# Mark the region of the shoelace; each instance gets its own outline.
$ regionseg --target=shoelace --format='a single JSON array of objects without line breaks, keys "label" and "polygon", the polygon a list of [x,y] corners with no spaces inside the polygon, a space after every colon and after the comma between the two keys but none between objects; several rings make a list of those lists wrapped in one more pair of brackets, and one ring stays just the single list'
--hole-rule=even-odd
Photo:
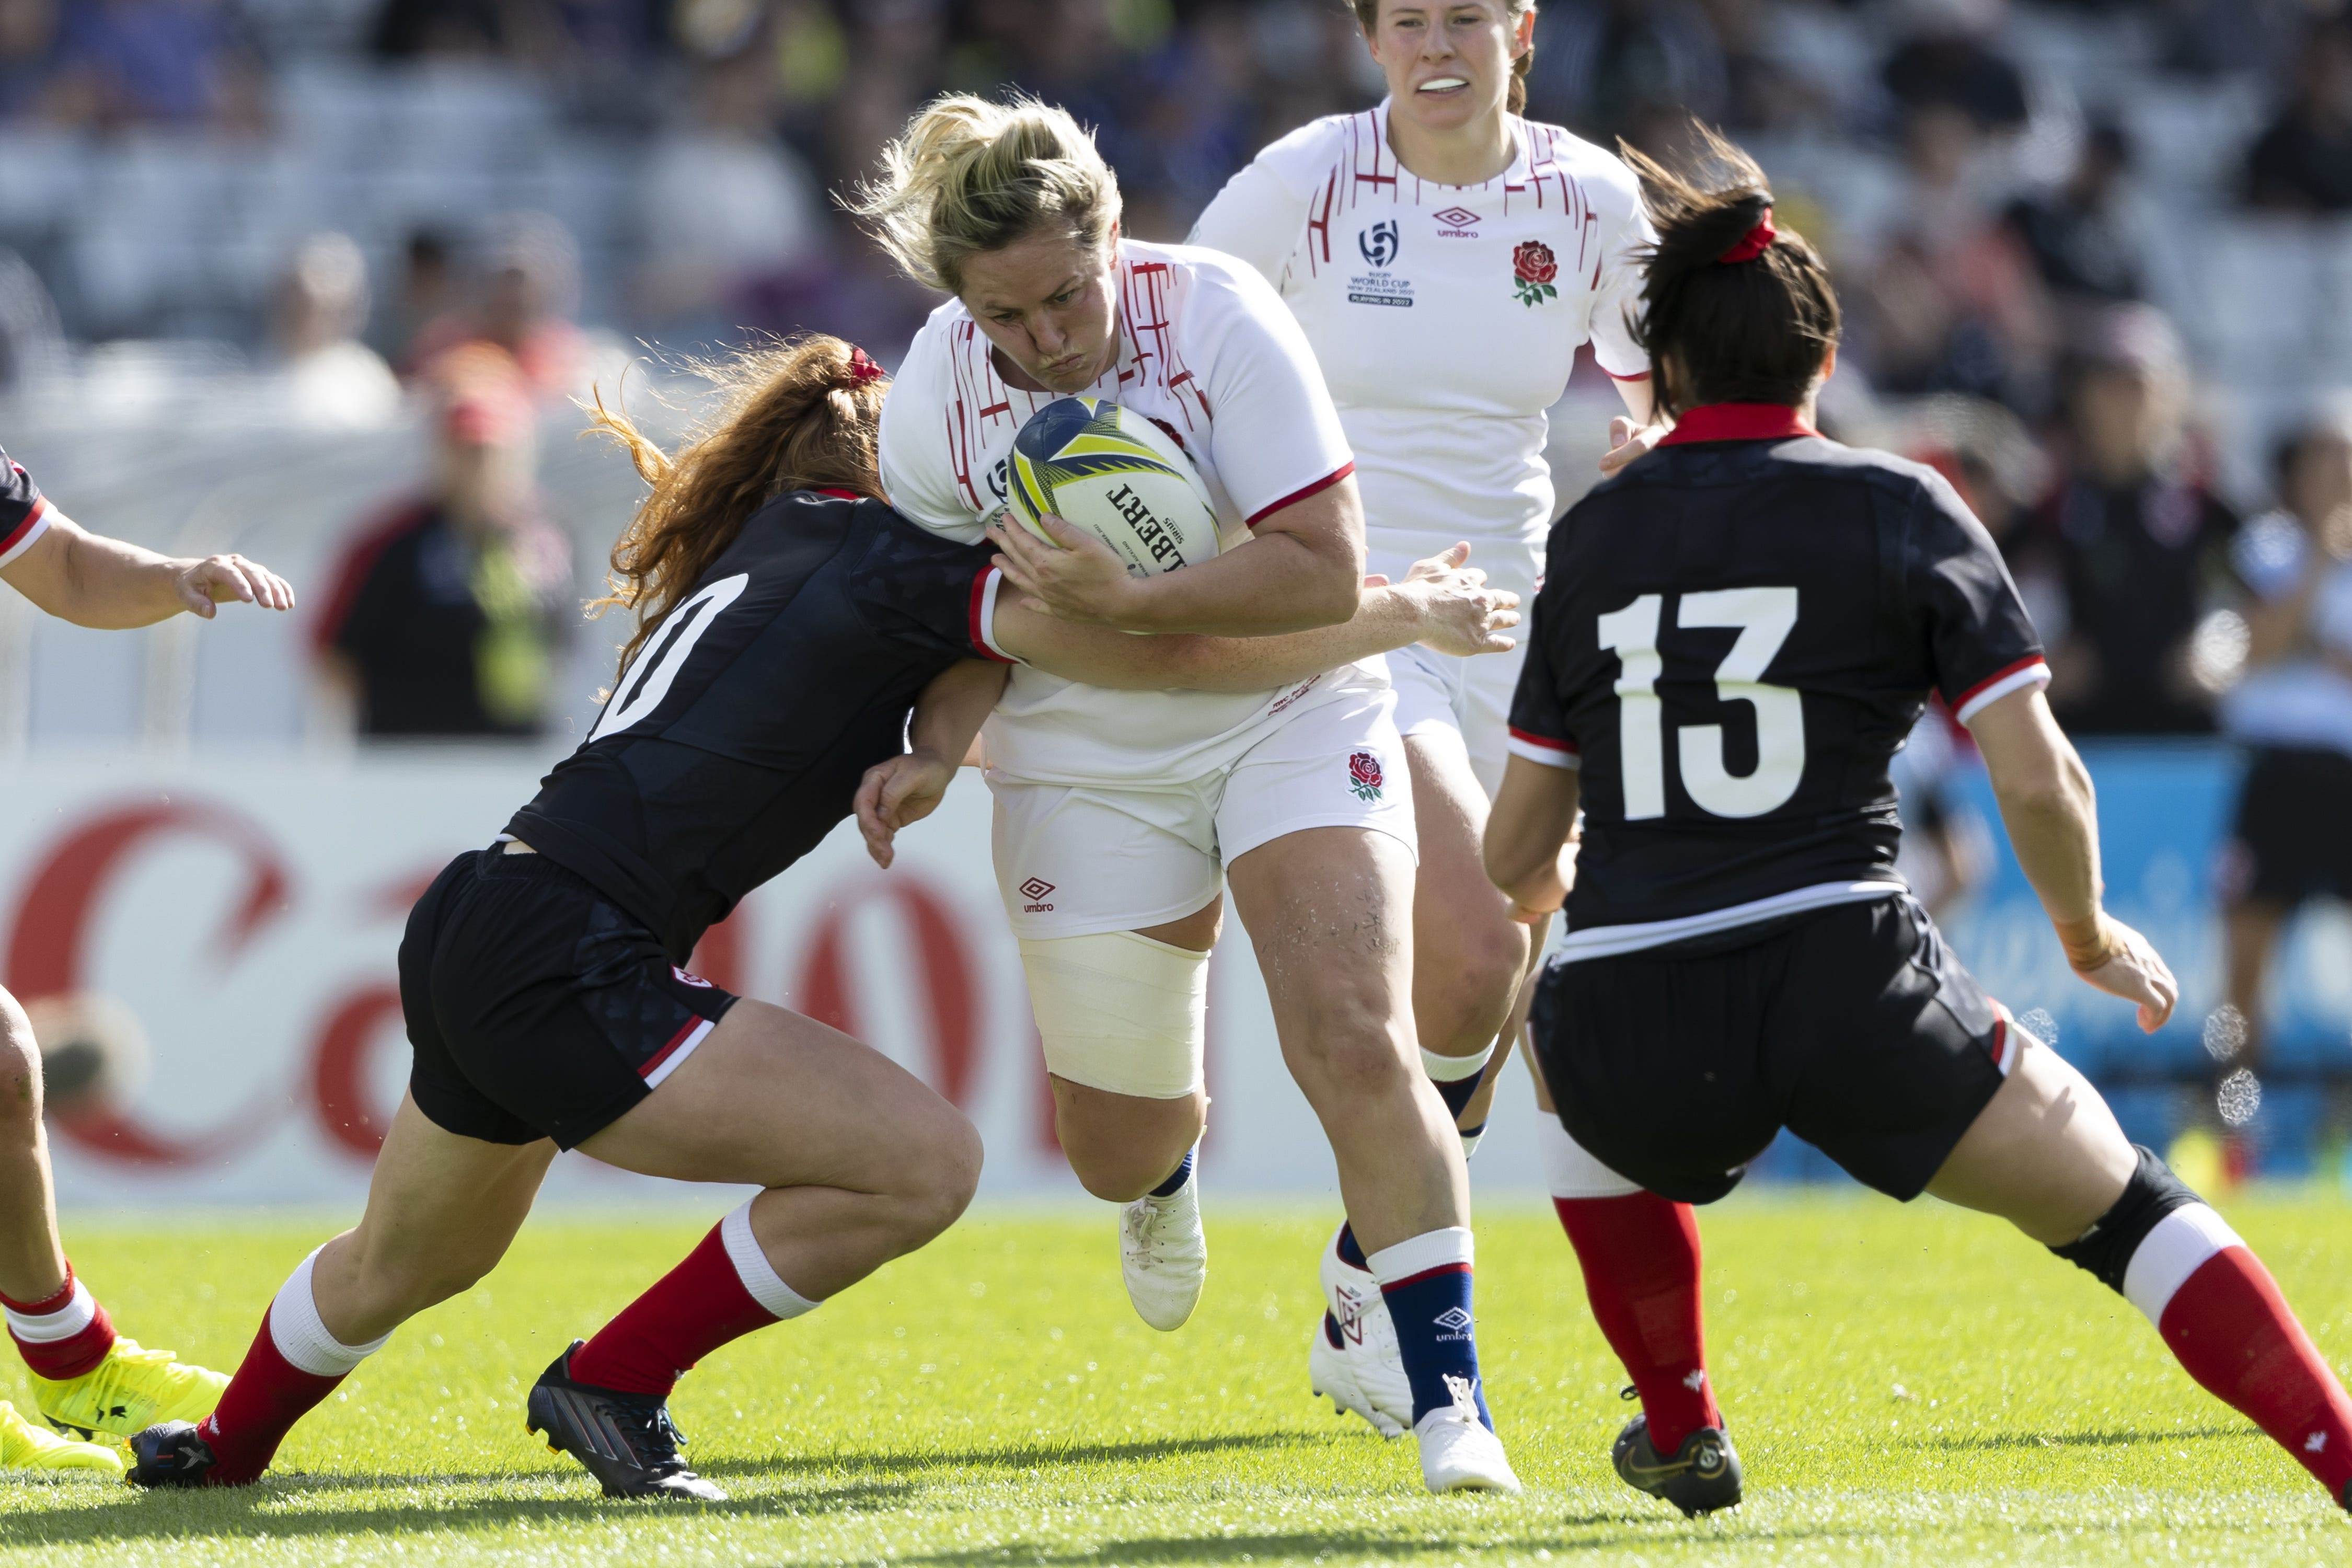
[{"label": "shoelace", "polygon": [[1444,1380],[1454,1402],[1449,1413],[1452,1419],[1483,1426],[1475,1401],[1475,1387],[1473,1380],[1454,1374],[1445,1374]]},{"label": "shoelace", "polygon": [[608,1406],[608,1413],[616,1426],[621,1427],[639,1460],[650,1471],[667,1465],[682,1465],[677,1450],[688,1443],[686,1437],[676,1426],[665,1404],[634,1408],[615,1404]]}]

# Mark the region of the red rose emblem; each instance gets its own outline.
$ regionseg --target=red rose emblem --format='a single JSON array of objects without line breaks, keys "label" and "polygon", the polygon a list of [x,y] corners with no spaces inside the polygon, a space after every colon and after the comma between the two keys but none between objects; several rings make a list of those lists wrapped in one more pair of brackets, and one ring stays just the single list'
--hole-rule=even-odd
[{"label": "red rose emblem", "polygon": [[1349,763],[1350,789],[1361,799],[1369,801],[1380,797],[1384,783],[1384,776],[1378,755],[1365,751],[1357,751],[1351,756]]},{"label": "red rose emblem", "polygon": [[1539,241],[1531,240],[1520,243],[1514,251],[1515,293],[1522,303],[1531,308],[1558,296],[1553,282],[1558,273],[1557,258],[1549,247]]}]

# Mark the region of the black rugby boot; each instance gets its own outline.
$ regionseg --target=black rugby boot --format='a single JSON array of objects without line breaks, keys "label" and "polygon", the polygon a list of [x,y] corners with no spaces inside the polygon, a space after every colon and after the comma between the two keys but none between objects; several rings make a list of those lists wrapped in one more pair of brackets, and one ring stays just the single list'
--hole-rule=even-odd
[{"label": "black rugby boot", "polygon": [[199,1434],[196,1424],[182,1420],[161,1423],[140,1431],[128,1441],[135,1461],[124,1479],[131,1483],[146,1489],[202,1487],[216,1458],[212,1449]]},{"label": "black rugby boot", "polygon": [[1741,1466],[1725,1431],[1712,1426],[1691,1432],[1671,1459],[1662,1459],[1648,1434],[1645,1415],[1637,1415],[1628,1423],[1613,1444],[1612,1458],[1616,1472],[1628,1485],[1673,1503],[1688,1519],[1741,1502]]},{"label": "black rugby boot", "polygon": [[571,1454],[599,1480],[604,1496],[726,1501],[725,1492],[688,1468],[677,1452],[686,1440],[672,1422],[664,1398],[607,1389],[575,1382],[569,1374],[570,1361],[585,1341],[577,1341],[547,1369],[530,1393],[527,1403],[527,1430],[543,1436],[551,1452]]}]

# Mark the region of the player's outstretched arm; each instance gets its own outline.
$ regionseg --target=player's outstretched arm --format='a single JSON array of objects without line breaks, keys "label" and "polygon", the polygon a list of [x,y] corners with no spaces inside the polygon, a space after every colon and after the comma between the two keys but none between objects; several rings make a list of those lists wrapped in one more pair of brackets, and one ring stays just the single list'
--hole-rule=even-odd
[{"label": "player's outstretched arm", "polygon": [[854,798],[854,810],[870,857],[884,869],[893,862],[895,832],[930,814],[938,806],[987,717],[1003,691],[1009,672],[1005,665],[968,659],[936,676],[919,697],[908,728],[908,751],[867,770]]},{"label": "player's outstretched arm", "polygon": [[2038,685],[2019,689],[1988,705],[1969,721],[1984,758],[2009,836],[2021,868],[2040,897],[2076,972],[2093,986],[2136,1004],[2142,1030],[2152,1033],[2166,1023],[2179,996],[2178,984],[2168,967],[2143,936],[2103,910],[2094,788],[2087,770],[2056,723]]},{"label": "player's outstretched arm", "polygon": [[1573,769],[1546,765],[1516,755],[1508,759],[1505,776],[1487,821],[1483,845],[1484,864],[1490,880],[1512,901],[1512,919],[1530,925],[1561,908],[1567,895],[1573,853],[1571,839],[1580,796],[1580,779]]},{"label": "player's outstretched arm", "polygon": [[47,613],[79,626],[107,630],[145,626],[185,610],[209,619],[221,603],[242,602],[280,611],[295,606],[294,589],[270,571],[235,553],[197,559],[166,557],[128,542],[88,532],[53,510],[46,531],[20,558],[0,570],[3,579]]},{"label": "player's outstretched arm", "polygon": [[998,647],[1035,668],[1068,679],[1113,689],[1189,689],[1230,692],[1261,691],[1295,683],[1356,660],[1421,642],[1457,658],[1508,650],[1517,644],[1507,634],[1520,620],[1518,595],[1486,587],[1484,571],[1464,566],[1470,547],[1458,543],[1444,554],[1416,563],[1403,584],[1369,578],[1355,616],[1343,626],[1259,637],[1223,637],[1181,634],[1142,637],[1060,620],[1001,596],[992,628]]},{"label": "player's outstretched arm", "polygon": [[998,564],[1030,609],[1065,620],[1125,631],[1255,637],[1346,624],[1356,613],[1364,567],[1364,523],[1356,481],[1349,475],[1259,520],[1247,544],[1185,569],[1146,579],[1131,578],[1118,557],[1098,541],[1055,517],[1043,520],[1054,543],[1037,539],[1000,516],[986,536],[1000,552]]}]

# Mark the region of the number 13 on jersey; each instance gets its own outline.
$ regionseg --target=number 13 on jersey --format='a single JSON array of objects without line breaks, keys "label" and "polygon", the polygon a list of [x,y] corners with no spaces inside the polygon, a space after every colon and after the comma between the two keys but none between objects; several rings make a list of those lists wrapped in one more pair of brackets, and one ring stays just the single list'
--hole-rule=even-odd
[{"label": "number 13 on jersey", "polygon": [[[1757,740],[1757,765],[1746,775],[1732,774],[1726,764],[1723,725],[1695,724],[1677,727],[1677,747],[1683,787],[1702,809],[1717,816],[1744,818],[1766,815],[1788,802],[1799,788],[1806,759],[1802,699],[1795,689],[1766,683],[1760,679],[1797,624],[1799,590],[1792,586],[1757,586],[1689,593],[1679,595],[1675,626],[1684,628],[1738,628],[1739,636],[1715,671],[1716,692],[1720,701],[1746,701],[1753,710]],[[1628,821],[1660,818],[1666,812],[1664,705],[1655,689],[1664,666],[1658,646],[1664,595],[1649,593],[1597,619],[1599,646],[1618,655],[1622,669],[1614,689],[1619,701],[1624,816]]]}]

